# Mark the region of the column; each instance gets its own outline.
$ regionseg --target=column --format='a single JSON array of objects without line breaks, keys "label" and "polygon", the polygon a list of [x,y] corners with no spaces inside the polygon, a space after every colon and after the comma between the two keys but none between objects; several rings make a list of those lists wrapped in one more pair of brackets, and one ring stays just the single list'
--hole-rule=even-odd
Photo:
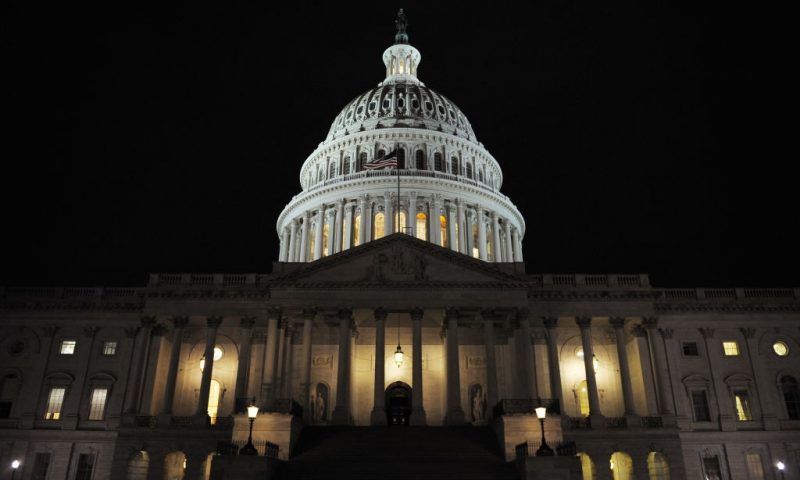
[{"label": "column", "polygon": [[422,426],[426,425],[426,413],[424,408],[423,399],[422,338],[421,324],[424,314],[423,309],[415,308],[410,313],[412,321],[412,409],[409,424],[413,426]]},{"label": "column", "polygon": [[592,344],[591,331],[591,317],[576,317],[576,322],[580,330],[582,342],[584,364],[590,407],[590,419],[593,428],[604,428],[603,417],[600,408],[599,396],[593,362],[594,357]]},{"label": "column", "polygon": [[318,260],[322,255],[322,237],[325,220],[325,206],[323,203],[318,209],[316,217],[315,240],[313,258],[313,260]]},{"label": "column", "polygon": [[522,251],[521,239],[520,239],[518,230],[515,227],[512,231],[512,240],[514,251],[514,262],[520,262],[523,260]]},{"label": "column", "polygon": [[504,229],[505,237],[504,262],[511,262],[516,261],[514,257],[512,243],[511,231],[511,227],[510,223],[508,219],[504,219],[503,225]]},{"label": "column", "polygon": [[447,215],[448,237],[449,248],[454,251],[458,251],[458,235],[456,225],[457,219],[455,213],[455,206],[450,202],[446,207]]},{"label": "column", "polygon": [[473,252],[475,247],[474,242],[473,230],[474,218],[475,213],[471,210],[465,212],[465,224],[466,228],[465,230],[467,254],[471,257],[474,257]]},{"label": "column", "polygon": [[479,258],[484,261],[487,261],[488,258],[487,253],[487,235],[485,221],[484,216],[484,212],[481,206],[477,204],[476,209],[478,226]]},{"label": "column", "polygon": [[417,206],[416,208],[417,193],[414,191],[409,192],[409,206],[407,218],[408,234],[413,237],[417,236],[416,222]]},{"label": "column", "polygon": [[430,230],[429,240],[436,245],[441,245],[441,224],[440,220],[441,212],[441,195],[437,194],[434,194],[431,199],[430,206],[431,211],[430,218],[431,232]]},{"label": "column", "polygon": [[293,399],[293,384],[292,380],[293,370],[293,354],[294,350],[293,345],[294,323],[288,322],[285,330],[284,365],[284,370],[282,386],[283,386],[283,398]]},{"label": "column", "polygon": [[188,317],[173,317],[172,322],[174,327],[173,331],[169,365],[166,382],[164,404],[161,413],[165,415],[170,415],[172,411],[178,371],[184,327],[188,324]]},{"label": "column", "polygon": [[288,254],[287,258],[290,263],[296,261],[296,231],[297,225],[296,220],[293,219],[290,223],[290,237],[289,241]]},{"label": "column", "polygon": [[[624,408],[626,417],[635,417],[635,407],[633,395],[631,376],[627,354],[624,329],[625,319],[620,317],[611,317],[610,322],[614,330],[621,376],[623,394]],[[634,424],[629,425],[634,427]]]},{"label": "column", "polygon": [[494,314],[490,312],[485,312],[476,314],[477,320],[483,322],[484,332],[484,342],[486,359],[487,377],[487,412],[489,416],[492,416],[493,409],[498,402],[497,372],[496,363],[495,338],[494,325]]},{"label": "column", "polygon": [[371,414],[370,425],[386,425],[387,421],[385,409],[385,321],[387,317],[387,313],[383,308],[379,308],[374,311],[375,326],[376,332],[374,359],[375,366],[374,379],[374,384],[373,407]]},{"label": "column", "polygon": [[278,323],[278,331],[276,337],[277,345],[277,353],[275,371],[275,387],[274,389],[276,398],[282,398],[283,392],[285,356],[286,349],[285,348],[285,334],[288,321],[286,318],[281,318]]},{"label": "column", "polygon": [[312,409],[310,402],[311,394],[311,378],[312,354],[312,335],[313,323],[316,312],[314,309],[305,309],[302,314],[304,319],[303,332],[303,367],[301,385],[301,390],[303,393],[303,404],[307,413],[305,417],[306,422],[310,422]]},{"label": "column", "polygon": [[263,374],[262,393],[261,395],[262,409],[267,406],[267,402],[275,397],[275,374],[278,334],[278,323],[281,311],[277,308],[270,308],[267,313],[268,317],[267,334],[265,349],[264,370]]},{"label": "column", "polygon": [[135,353],[130,368],[130,376],[129,387],[126,394],[124,404],[124,413],[129,414],[133,414],[138,413],[140,405],[140,393],[142,390],[142,384],[144,380],[145,364],[148,357],[151,331],[155,323],[155,317],[147,316],[141,317],[141,327],[134,341],[134,349]]},{"label": "column", "polygon": [[521,368],[524,398],[539,398],[533,347],[531,343],[530,320],[530,312],[526,309],[521,309],[517,311],[517,317],[519,324],[519,333],[520,339],[518,357],[517,363]]},{"label": "column", "polygon": [[290,250],[290,245],[292,238],[291,238],[289,229],[284,228],[281,237],[279,261],[284,262],[288,261],[289,254]]},{"label": "column", "polygon": [[352,312],[349,310],[341,310],[339,313],[339,344],[337,370],[336,401],[336,405],[331,417],[331,422],[335,425],[346,425],[350,424],[349,398],[349,384],[351,325],[351,318]]},{"label": "column", "polygon": [[349,203],[345,205],[344,222],[344,229],[342,241],[342,251],[350,249],[352,246],[352,239],[353,235],[352,231],[353,223],[353,205]]},{"label": "column", "polygon": [[394,214],[392,202],[392,192],[387,190],[384,194],[384,235],[387,236],[394,232]]},{"label": "column", "polygon": [[656,375],[659,394],[659,411],[662,416],[673,416],[675,411],[672,398],[672,391],[669,379],[669,373],[663,340],[657,331],[657,318],[644,318],[643,323],[647,332],[649,343],[652,349],[655,365],[653,365],[653,369]]},{"label": "column", "polygon": [[222,321],[222,317],[207,317],[207,335],[204,353],[205,361],[202,375],[196,416],[201,418],[204,424],[208,421],[208,404],[214,359],[214,348],[216,340],[217,331]]},{"label": "column", "polygon": [[500,262],[504,261],[502,254],[502,248],[500,240],[499,229],[499,225],[497,216],[496,212],[492,211],[491,213],[492,231],[492,242],[493,262]]},{"label": "column", "polygon": [[446,359],[447,391],[447,410],[445,420],[445,425],[463,425],[465,422],[465,416],[461,404],[460,375],[458,343],[458,312],[449,308],[445,315],[447,328],[446,335]]},{"label": "column", "polygon": [[309,212],[305,211],[302,216],[301,235],[300,251],[296,256],[295,260],[300,262],[304,262],[308,261],[308,250],[309,224]]},{"label": "column", "polygon": [[468,233],[465,218],[465,214],[463,200],[457,197],[456,201],[457,211],[458,233],[458,244],[459,252],[463,254],[469,254],[468,251],[466,238]]},{"label": "column", "polygon": [[332,236],[333,241],[331,243],[332,248],[328,248],[331,254],[340,252],[342,248],[342,239],[343,217],[344,200],[339,199],[336,203],[336,212],[334,222],[335,227],[333,230],[329,230],[329,235]]},{"label": "column", "polygon": [[558,350],[556,326],[558,321],[558,317],[543,317],[543,321],[546,331],[546,336],[548,355],[548,365],[550,381],[550,394],[553,399],[558,399],[561,411],[563,415],[562,388],[560,370],[560,366]]},{"label": "column", "polygon": [[364,193],[359,200],[359,205],[361,217],[361,223],[359,231],[359,245],[364,245],[371,229],[371,208],[369,208],[368,195]]},{"label": "column", "polygon": [[252,343],[252,335],[256,317],[248,316],[240,319],[240,325],[242,330],[240,335],[241,341],[239,351],[235,391],[235,413],[243,413],[248,405],[247,394],[247,387],[250,369],[250,355]]}]

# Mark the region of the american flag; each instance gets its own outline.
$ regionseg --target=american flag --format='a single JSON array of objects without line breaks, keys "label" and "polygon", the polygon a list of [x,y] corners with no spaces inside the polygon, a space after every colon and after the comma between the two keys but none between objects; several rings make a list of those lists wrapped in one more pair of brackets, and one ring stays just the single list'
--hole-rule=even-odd
[{"label": "american flag", "polygon": [[387,154],[364,165],[363,169],[370,170],[374,170],[392,168],[397,168],[398,166],[397,160],[396,158],[397,150],[393,150],[393,151]]}]

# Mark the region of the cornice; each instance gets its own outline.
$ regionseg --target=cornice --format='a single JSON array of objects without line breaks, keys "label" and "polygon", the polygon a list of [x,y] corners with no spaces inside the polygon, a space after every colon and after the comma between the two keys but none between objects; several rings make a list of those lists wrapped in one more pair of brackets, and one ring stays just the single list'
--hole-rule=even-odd
[{"label": "cornice", "polygon": [[142,309],[144,305],[144,301],[134,302],[98,302],[76,301],[61,301],[51,300],[47,301],[25,300],[7,300],[0,303],[0,310],[27,310],[50,311],[65,310],[104,311],[137,311]]},{"label": "cornice", "polygon": [[696,303],[656,303],[655,308],[656,312],[661,313],[766,313],[787,313],[800,312],[800,304],[796,303],[790,303],[782,304],[774,303],[770,304],[764,303],[713,303],[700,302]]}]

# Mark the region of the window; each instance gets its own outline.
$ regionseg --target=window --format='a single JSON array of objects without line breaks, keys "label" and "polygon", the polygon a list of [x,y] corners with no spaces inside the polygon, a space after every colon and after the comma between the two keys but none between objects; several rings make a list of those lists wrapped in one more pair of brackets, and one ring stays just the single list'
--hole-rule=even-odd
[{"label": "window", "polygon": [[425,169],[425,155],[423,151],[421,150],[417,150],[416,153],[416,169],[423,170]]},{"label": "window", "polygon": [[471,164],[469,163],[467,163],[466,168],[466,176],[470,179],[474,178],[473,177],[473,169]]},{"label": "window", "polygon": [[682,347],[683,355],[690,357],[695,357],[699,356],[699,351],[697,342],[682,342]]},{"label": "window", "polygon": [[752,420],[751,408],[750,405],[749,392],[746,390],[734,390],[734,396],[735,406],[737,414],[738,421],[748,421]]},{"label": "window", "polygon": [[722,342],[724,356],[739,356],[739,350],[738,343],[734,340],[727,340]]},{"label": "window", "polygon": [[790,376],[785,376],[781,378],[780,384],[787,412],[788,418],[794,420],[800,420],[800,393],[796,379]]},{"label": "window", "polygon": [[745,458],[748,471],[748,478],[754,480],[765,480],[765,475],[760,453],[752,452],[751,453],[747,453]]},{"label": "window", "polygon": [[376,159],[381,159],[385,157],[385,154],[386,156],[385,150],[381,149],[377,151]]},{"label": "window", "polygon": [[335,163],[331,163],[329,166],[329,173],[328,178],[332,178],[335,176],[336,172],[336,167]]},{"label": "window", "polygon": [[93,471],[94,463],[94,454],[80,454],[78,462],[77,472],[74,480],[91,480]]},{"label": "window", "polygon": [[60,354],[65,355],[74,355],[77,342],[76,340],[62,340],[60,347]]},{"label": "window", "polygon": [[358,167],[359,172],[363,169],[363,165],[367,163],[367,160],[368,156],[366,152],[361,152],[359,156]]},{"label": "window", "polygon": [[219,407],[221,390],[219,382],[215,380],[211,380],[208,403],[208,408],[207,413],[210,418],[210,422],[212,425],[216,423],[218,412]]},{"label": "window", "polygon": [[[346,175],[350,173],[351,166],[350,163],[350,158],[349,156],[344,158],[343,165],[343,175]],[[358,108],[362,108],[364,107],[360,107]]]},{"label": "window", "polygon": [[438,153],[434,153],[434,169],[441,172],[444,171],[444,167],[441,153],[436,152]]},{"label": "window", "polygon": [[416,236],[418,239],[425,240],[427,239],[427,214],[420,212],[416,216]]},{"label": "window", "polygon": [[31,480],[46,480],[50,461],[50,453],[41,453],[36,453],[34,461],[32,473]]},{"label": "window", "polygon": [[63,387],[50,388],[45,416],[45,420],[59,420],[60,418],[64,397],[67,389]]},{"label": "window", "polygon": [[102,354],[105,356],[113,356],[116,354],[117,346],[117,342],[115,341],[105,341],[103,344],[102,350]]},{"label": "window", "polygon": [[669,480],[669,467],[665,457],[662,453],[656,452],[652,452],[648,454],[647,461],[649,480]]},{"label": "window", "polygon": [[362,218],[361,213],[355,216],[353,222],[353,226],[352,233],[353,237],[352,240],[352,244],[354,247],[360,245],[361,216]]},{"label": "window", "polygon": [[0,418],[10,418],[12,407],[14,402],[18,398],[21,385],[21,382],[19,378],[16,374],[6,374],[0,381]]},{"label": "window", "polygon": [[581,416],[587,417],[590,413],[590,407],[588,393],[587,383],[585,380],[580,382],[578,386],[578,391],[579,409]]},{"label": "window", "polygon": [[13,403],[9,401],[0,401],[0,419],[5,419],[10,417],[11,408]]},{"label": "window", "polygon": [[713,456],[711,457],[704,457],[702,462],[703,464],[704,475],[704,480],[722,480],[722,476],[718,456]]},{"label": "window", "polygon": [[385,234],[385,217],[383,212],[380,212],[375,215],[374,220],[374,232],[373,239],[378,240],[376,239],[382,238]]},{"label": "window", "polygon": [[785,342],[781,341],[776,341],[773,345],[773,350],[777,356],[783,357],[787,356],[789,352],[789,348],[787,344]]},{"label": "window", "polygon": [[582,476],[583,480],[595,480],[595,471],[594,464],[590,456],[583,452],[578,452],[577,455],[580,460],[582,468]]},{"label": "window", "polygon": [[611,455],[610,462],[610,468],[612,472],[613,480],[633,480],[633,465],[632,458],[626,452],[615,452]]},{"label": "window", "polygon": [[108,388],[94,388],[92,392],[90,404],[89,420],[103,420],[105,408],[108,392]]},{"label": "window", "polygon": [[451,173],[454,175],[459,175],[460,171],[459,170],[459,163],[457,158],[455,157],[451,157]]},{"label": "window", "polygon": [[692,406],[693,407],[694,421],[699,422],[706,422],[710,421],[710,416],[706,394],[705,390],[696,390],[691,392]]}]

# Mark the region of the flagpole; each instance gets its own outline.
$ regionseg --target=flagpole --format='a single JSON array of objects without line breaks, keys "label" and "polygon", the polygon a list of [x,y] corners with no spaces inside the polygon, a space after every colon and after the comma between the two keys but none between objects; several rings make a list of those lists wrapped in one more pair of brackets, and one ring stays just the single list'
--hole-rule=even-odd
[{"label": "flagpole", "polygon": [[397,204],[396,208],[397,214],[397,227],[399,233],[403,231],[400,225],[400,174],[399,161],[396,168],[397,172]]}]

